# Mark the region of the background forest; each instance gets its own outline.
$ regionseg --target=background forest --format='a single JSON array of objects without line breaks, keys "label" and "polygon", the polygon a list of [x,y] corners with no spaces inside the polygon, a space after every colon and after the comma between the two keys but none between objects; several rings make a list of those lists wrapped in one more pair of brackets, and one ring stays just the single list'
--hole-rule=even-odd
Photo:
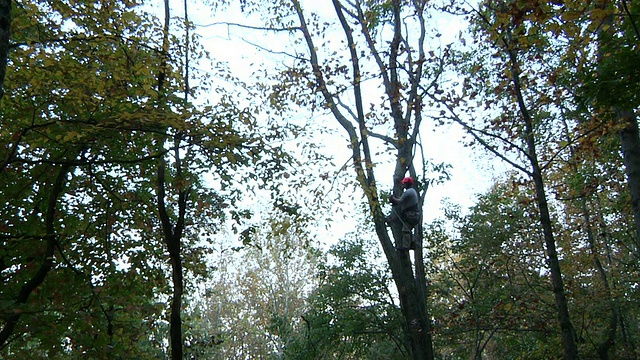
[{"label": "background forest", "polygon": [[[0,359],[640,359],[640,139],[637,120],[640,109],[640,3],[626,0],[489,0],[485,1],[429,0],[0,0]],[[399,180],[408,175],[416,178],[424,220],[415,230],[416,249],[400,252],[393,247],[402,234],[401,226],[385,223],[390,196],[403,192]],[[455,164],[460,157],[466,158],[462,169]]]}]

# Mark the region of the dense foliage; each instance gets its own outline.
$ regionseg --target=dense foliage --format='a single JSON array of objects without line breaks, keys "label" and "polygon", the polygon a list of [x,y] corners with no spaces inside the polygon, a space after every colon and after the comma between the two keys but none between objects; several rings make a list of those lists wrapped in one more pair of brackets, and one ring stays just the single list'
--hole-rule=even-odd
[{"label": "dense foliage", "polygon": [[[303,359],[635,359],[640,357],[640,141],[637,119],[640,108],[640,4],[628,1],[526,1],[327,0],[325,8],[310,0],[268,0],[148,3],[141,0],[24,0],[0,4],[0,109],[0,357],[21,359],[226,358]],[[466,210],[447,203],[440,218],[416,228],[417,249],[406,253],[393,249],[402,228],[385,224],[386,200],[402,191],[397,181],[408,174],[417,178],[422,196],[447,175],[420,134],[426,127],[438,133],[443,125],[460,127],[465,133],[465,144],[480,158],[507,165],[506,173],[487,175],[493,182]],[[232,42],[237,31],[265,34],[270,41],[252,44],[263,57],[248,76],[216,61],[206,50],[188,7],[193,4],[216,13],[237,14],[238,24],[225,21],[211,26],[225,26]],[[330,231],[333,223],[351,227],[345,235]],[[460,34],[448,33],[450,24],[460,24]]]}]

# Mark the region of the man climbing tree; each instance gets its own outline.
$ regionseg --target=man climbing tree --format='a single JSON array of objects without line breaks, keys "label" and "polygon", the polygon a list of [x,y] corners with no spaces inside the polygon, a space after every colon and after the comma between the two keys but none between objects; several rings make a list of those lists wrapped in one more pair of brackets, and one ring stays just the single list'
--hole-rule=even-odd
[{"label": "man climbing tree", "polygon": [[[290,109],[292,104],[323,113],[336,121],[344,136],[352,170],[355,174],[356,182],[367,203],[366,214],[384,253],[398,291],[400,308],[403,316],[404,340],[398,347],[412,359],[433,359],[430,316],[428,311],[426,281],[421,247],[417,245],[413,263],[408,251],[396,251],[394,244],[402,242],[402,227],[400,223],[391,224],[391,233],[387,225],[376,177],[377,167],[383,164],[393,169],[394,194],[401,195],[404,186],[400,183],[407,173],[415,180],[418,170],[425,179],[426,172],[421,161],[415,169],[414,162],[423,115],[425,93],[436,91],[434,87],[441,72],[435,53],[426,51],[428,9],[425,1],[347,1],[333,0],[332,18],[321,18],[320,13],[327,15],[326,7],[314,12],[311,8],[318,4],[294,0],[269,0],[243,2],[245,11],[265,14],[265,30],[290,32],[290,36],[300,36],[294,43],[302,45],[291,62],[281,62],[287,66],[269,79],[269,83],[259,87],[265,91],[263,95],[278,112]],[[417,232],[416,244],[420,244],[421,233]]]},{"label": "man climbing tree", "polygon": [[401,181],[404,191],[400,197],[391,196],[389,200],[394,206],[391,214],[388,218],[388,222],[390,223],[398,221],[402,226],[402,237],[400,238],[401,242],[395,246],[398,251],[407,251],[411,248],[415,248],[415,243],[413,240],[413,229],[418,223],[420,219],[418,206],[419,204],[419,197],[417,191],[413,188],[414,184],[414,179],[410,177],[406,177]]}]

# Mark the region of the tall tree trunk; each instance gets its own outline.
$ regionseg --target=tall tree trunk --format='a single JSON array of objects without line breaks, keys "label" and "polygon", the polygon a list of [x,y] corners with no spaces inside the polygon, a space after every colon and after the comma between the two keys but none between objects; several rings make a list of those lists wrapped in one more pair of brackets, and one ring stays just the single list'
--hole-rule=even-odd
[{"label": "tall tree trunk", "polygon": [[560,264],[545,190],[542,170],[539,164],[537,153],[533,120],[525,103],[520,82],[520,74],[517,57],[514,49],[510,48],[509,41],[505,41],[506,48],[510,59],[511,81],[513,86],[521,117],[525,127],[525,136],[527,147],[527,155],[531,167],[530,174],[533,178],[541,225],[545,242],[545,248],[547,256],[547,262],[550,270],[552,286],[556,307],[560,325],[564,360],[573,360],[578,359],[578,352],[575,340],[575,331],[570,318]]},{"label": "tall tree trunk", "polygon": [[[414,274],[409,253],[396,251],[387,229],[378,193],[369,144],[370,132],[365,121],[363,102],[360,86],[359,54],[352,36],[353,31],[348,24],[340,0],[333,0],[333,4],[345,34],[353,72],[353,87],[356,111],[354,116],[356,124],[342,114],[333,94],[329,92],[318,57],[317,52],[302,9],[298,0],[292,0],[309,53],[314,76],[317,82],[317,87],[332,114],[346,132],[350,142],[353,165],[360,186],[368,201],[370,215],[373,221],[376,233],[391,269],[393,279],[398,291],[401,311],[405,322],[405,332],[406,348],[411,359],[434,359],[430,327],[430,318],[427,312],[425,292],[420,290],[420,281],[416,281],[416,276],[424,276],[424,270]],[[411,166],[412,162],[411,150],[414,143],[408,139],[408,119],[404,118],[400,101],[401,84],[397,77],[398,67],[396,58],[400,52],[400,33],[401,29],[400,4],[399,0],[393,0],[394,16],[396,35],[389,53],[390,57],[388,65],[382,64],[378,53],[374,54],[382,72],[388,97],[391,103],[391,112],[398,131],[395,142],[403,145],[395,147],[398,149],[394,181],[394,193],[401,191],[399,181]],[[399,226],[392,226],[392,234],[397,239],[402,236]],[[393,138],[384,140],[394,143]],[[420,124],[414,124],[417,129]]]},{"label": "tall tree trunk", "polygon": [[[424,266],[421,246],[414,251],[415,271],[411,260],[409,251],[396,251],[392,248],[387,254],[387,258],[391,266],[393,277],[399,292],[401,309],[404,316],[406,330],[412,359],[434,359],[433,344],[431,333],[431,322],[426,303],[426,276],[424,272]],[[398,196],[401,192],[400,181],[405,175],[407,170],[412,167],[411,158],[412,143],[408,141],[398,149],[396,168],[394,174],[394,191]],[[402,225],[395,221],[391,226],[392,234],[395,244],[402,244]],[[399,138],[406,138],[407,134],[400,131]],[[401,127],[402,130],[409,127]],[[385,234],[388,234],[385,227]],[[396,269],[394,272],[394,264]]]},{"label": "tall tree trunk", "polygon": [[[158,210],[163,232],[163,236],[169,255],[169,259],[172,270],[172,284],[173,290],[170,308],[170,338],[171,358],[174,360],[181,360],[183,356],[182,323],[181,319],[182,299],[184,291],[183,286],[184,281],[181,254],[181,243],[189,189],[178,190],[178,217],[174,226],[166,209],[165,199],[166,193],[165,186],[166,182],[165,173],[165,163],[161,158],[158,173],[158,187],[157,191],[158,205]],[[180,159],[176,158],[177,173],[180,174]]]},{"label": "tall tree trunk", "polygon": [[[405,336],[407,344],[407,349],[410,353],[410,358],[415,360],[430,359],[434,359],[431,334],[431,322],[426,312],[425,301],[427,300],[421,297],[421,292],[413,272],[411,260],[408,251],[396,251],[388,234],[383,218],[375,221],[376,232],[382,244],[386,257],[391,269],[393,279],[398,292],[401,310],[403,315],[405,330]],[[393,229],[394,237],[398,236],[401,237],[401,229]]]},{"label": "tall tree trunk", "polygon": [[[182,301],[184,289],[183,269],[181,255],[181,244],[185,221],[186,209],[188,201],[189,190],[183,186],[177,186],[178,196],[177,210],[178,214],[174,225],[168,211],[165,202],[167,180],[165,176],[166,164],[164,158],[159,158],[157,181],[157,190],[158,212],[160,218],[164,241],[167,247],[172,274],[172,298],[170,308],[170,343],[171,359],[176,360],[182,360],[183,356],[182,323],[181,319]],[[159,104],[169,111],[163,103],[166,99],[164,85],[169,73],[168,57],[170,48],[169,37],[170,13],[169,0],[164,0],[164,21],[161,69],[158,76],[158,92],[160,96]],[[182,181],[182,167],[179,146],[182,137],[178,133],[174,139],[174,153],[175,181]],[[156,145],[161,149],[167,139],[163,136],[158,141]]]},{"label": "tall tree trunk", "polygon": [[187,203],[188,194],[188,190],[181,190],[177,193],[179,198],[178,205],[179,214],[174,226],[174,224],[169,215],[167,209],[165,202],[167,181],[165,177],[165,171],[166,165],[162,159],[158,169],[157,181],[158,185],[157,192],[158,212],[161,222],[164,242],[167,248],[171,267],[172,293],[170,309],[170,343],[172,359],[182,359],[183,348],[181,315],[183,291],[183,269],[181,255],[181,250],[182,232],[184,228],[184,216]]},{"label": "tall tree trunk", "polygon": [[[624,164],[634,220],[634,237],[633,252],[637,260],[640,259],[640,133],[638,127],[637,118],[633,104],[629,106],[622,105],[611,106],[617,123],[621,129],[619,133]],[[616,42],[620,40],[615,40],[614,11],[610,11],[612,12],[602,20],[602,26],[599,26],[597,31],[598,39],[598,61],[599,66],[603,60],[612,55],[607,50],[607,46],[614,42],[615,47],[623,45]],[[640,34],[635,24],[635,21],[624,0],[622,4],[629,22],[633,24],[638,40],[640,40]],[[596,3],[596,8],[606,11],[608,7],[615,7],[614,1],[602,1]],[[624,84],[619,84],[619,86],[624,86]]]},{"label": "tall tree trunk", "polygon": [[633,250],[637,259],[640,259],[640,134],[636,115],[634,111],[629,109],[625,110],[615,109],[615,114],[619,123],[622,128],[620,132],[621,149],[627,177],[628,188],[630,195],[635,227],[635,241]]},{"label": "tall tree trunk", "polygon": [[[540,220],[545,241],[545,247],[547,255],[547,261],[550,269],[552,286],[556,306],[556,310],[560,323],[563,351],[565,360],[571,360],[578,359],[577,347],[575,341],[575,332],[570,319],[568,307],[559,259],[552,227],[552,223],[549,212],[542,173],[537,160],[534,149],[532,149],[533,143],[531,143],[529,148],[530,152],[532,170],[538,207],[540,212]],[[533,140],[533,136],[529,137]]]}]

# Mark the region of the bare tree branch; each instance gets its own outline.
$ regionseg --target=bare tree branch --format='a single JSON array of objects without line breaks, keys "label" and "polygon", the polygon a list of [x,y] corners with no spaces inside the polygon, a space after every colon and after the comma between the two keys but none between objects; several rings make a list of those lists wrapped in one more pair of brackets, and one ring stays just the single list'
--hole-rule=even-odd
[{"label": "bare tree branch", "polygon": [[215,22],[208,24],[194,24],[195,27],[201,27],[203,28],[216,26],[223,25],[230,27],[236,27],[246,29],[256,30],[263,31],[284,32],[288,32],[302,30],[300,26],[279,28],[265,27],[255,26],[237,23],[229,22]]}]

